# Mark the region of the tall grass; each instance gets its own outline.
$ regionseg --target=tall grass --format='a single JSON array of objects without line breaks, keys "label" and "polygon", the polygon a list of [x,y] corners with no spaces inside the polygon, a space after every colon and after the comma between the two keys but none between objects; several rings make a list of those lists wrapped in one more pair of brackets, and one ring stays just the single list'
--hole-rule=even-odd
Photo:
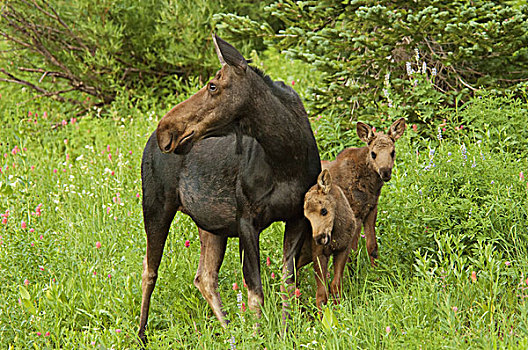
[{"label": "tall grass", "polygon": [[[274,224],[261,235],[261,261],[265,300],[259,332],[255,332],[253,315],[243,310],[248,297],[243,286],[237,239],[230,239],[220,275],[220,290],[231,324],[224,331],[192,282],[198,264],[199,244],[197,229],[189,218],[179,213],[171,227],[151,307],[148,331],[151,349],[181,348],[234,349],[348,348],[528,348],[528,251],[527,188],[528,164],[525,141],[510,128],[509,136],[515,138],[515,153],[507,146],[508,139],[498,143],[481,136],[495,126],[478,124],[479,129],[460,128],[460,121],[471,116],[469,111],[448,111],[446,125],[432,125],[442,131],[441,137],[426,138],[411,126],[397,143],[397,159],[392,180],[382,190],[377,230],[380,246],[379,268],[370,268],[363,240],[345,275],[344,298],[340,305],[329,305],[320,316],[315,307],[315,282],[311,267],[301,270],[298,283],[301,296],[295,299],[287,333],[282,334],[280,282],[283,224]],[[0,211],[3,215],[0,230],[0,344],[9,348],[135,348],[141,297],[141,263],[146,249],[142,218],[139,168],[142,148],[167,106],[157,106],[153,100],[121,96],[102,119],[95,114],[77,119],[60,105],[44,102],[24,102],[32,97],[21,90],[3,90],[0,104],[2,127],[0,131]],[[348,132],[336,127],[332,115],[311,116],[323,158],[331,158],[344,146],[359,144],[352,125]],[[308,72],[293,78],[272,65],[271,69],[301,90],[308,81]],[[491,121],[502,116],[495,107],[479,117]],[[494,106],[498,100],[487,97],[477,103]],[[512,114],[511,103],[505,100],[498,106]],[[185,98],[181,95],[170,99],[169,104]],[[526,112],[526,103],[514,107]]]}]

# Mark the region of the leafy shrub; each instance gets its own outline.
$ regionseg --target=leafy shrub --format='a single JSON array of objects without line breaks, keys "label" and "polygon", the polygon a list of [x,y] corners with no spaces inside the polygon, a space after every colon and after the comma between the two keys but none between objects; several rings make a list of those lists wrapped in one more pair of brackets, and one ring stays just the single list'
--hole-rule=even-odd
[{"label": "leafy shrub", "polygon": [[[261,21],[242,20],[230,15],[224,17],[230,24],[232,35],[237,37],[262,36],[271,44],[286,52],[292,57],[310,63],[316,69],[325,73],[321,82],[313,89],[310,103],[316,114],[328,108],[346,116],[356,113],[370,118],[387,110],[383,89],[386,74],[390,74],[393,96],[402,102],[400,106],[413,122],[432,118],[435,114],[433,107],[438,103],[453,105],[458,101],[466,101],[473,92],[481,88],[491,88],[499,91],[514,90],[525,83],[528,66],[528,5],[482,0],[474,1],[460,0],[447,2],[438,0],[381,2],[377,1],[349,0],[339,2],[325,0],[321,1],[277,1],[266,8],[267,13],[281,20],[286,28],[277,32]],[[427,75],[434,89],[412,89],[416,78],[412,71]]]},{"label": "leafy shrub", "polygon": [[40,96],[52,97],[86,107],[107,104],[115,99],[117,90],[124,87],[137,93],[137,88],[155,95],[165,95],[179,85],[179,78],[186,79],[190,76],[208,77],[219,66],[211,45],[211,34],[214,28],[213,14],[220,11],[259,15],[258,9],[251,0],[245,1],[224,0],[220,1],[190,0],[177,1],[167,0],[158,1],[110,0],[57,1],[50,3],[44,0],[30,1],[4,1],[0,11],[2,18],[0,33],[6,40],[9,46],[0,55],[3,65],[0,81],[22,84],[37,91]]}]

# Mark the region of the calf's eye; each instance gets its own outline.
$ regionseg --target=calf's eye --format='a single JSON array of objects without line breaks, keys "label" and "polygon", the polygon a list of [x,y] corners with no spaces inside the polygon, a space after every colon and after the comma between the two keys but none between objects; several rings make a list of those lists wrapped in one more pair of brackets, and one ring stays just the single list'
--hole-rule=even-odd
[{"label": "calf's eye", "polygon": [[217,86],[213,83],[209,83],[209,91],[213,92],[217,91]]},{"label": "calf's eye", "polygon": [[375,152],[371,152],[371,155],[372,159],[376,159],[376,155],[377,156]]},{"label": "calf's eye", "polygon": [[320,212],[322,216],[326,216],[328,213],[327,209],[326,208],[322,208]]}]

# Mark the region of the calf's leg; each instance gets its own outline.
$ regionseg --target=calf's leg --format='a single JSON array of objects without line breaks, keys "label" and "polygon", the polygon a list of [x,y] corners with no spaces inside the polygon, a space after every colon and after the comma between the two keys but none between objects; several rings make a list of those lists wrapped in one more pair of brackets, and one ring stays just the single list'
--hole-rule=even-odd
[{"label": "calf's leg", "polygon": [[328,269],[328,256],[321,253],[314,252],[313,262],[314,266],[316,281],[317,285],[316,296],[316,304],[319,310],[321,311],[322,305],[326,304],[328,300],[327,281],[326,277]]},{"label": "calf's leg", "polygon": [[376,260],[378,257],[378,247],[375,230],[375,227],[377,215],[377,205],[370,212],[367,216],[364,222],[364,227],[366,242],[367,252],[368,252],[372,267],[377,266]]}]

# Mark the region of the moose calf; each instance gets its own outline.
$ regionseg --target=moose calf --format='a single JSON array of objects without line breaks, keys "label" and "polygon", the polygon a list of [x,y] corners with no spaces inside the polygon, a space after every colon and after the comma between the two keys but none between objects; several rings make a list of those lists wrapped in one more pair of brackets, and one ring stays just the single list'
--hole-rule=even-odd
[{"label": "moose calf", "polygon": [[330,162],[322,161],[323,168],[328,169],[335,184],[341,188],[356,218],[361,224],[356,226],[356,232],[353,236],[354,240],[352,249],[357,250],[358,238],[363,224],[367,250],[373,267],[376,265],[375,261],[378,257],[378,248],[375,231],[375,226],[378,209],[378,201],[383,184],[391,179],[392,170],[395,158],[395,141],[401,137],[406,127],[405,118],[400,118],[391,125],[387,134],[380,132],[374,132],[370,126],[359,121],[356,126],[358,137],[368,145],[360,148],[348,148],[339,153],[335,160]]},{"label": "moose calf", "polygon": [[317,283],[316,300],[317,307],[321,310],[321,305],[328,301],[327,284],[327,269],[330,256],[334,256],[334,278],[330,285],[330,291],[336,303],[337,303],[341,294],[343,272],[354,241],[357,245],[357,227],[361,227],[357,221],[348,201],[340,187],[332,183],[332,176],[328,170],[324,169],[318,177],[316,185],[312,186],[305,196],[304,213],[311,223],[313,238],[310,245],[308,240],[303,248],[298,264],[299,268],[313,260]]}]

